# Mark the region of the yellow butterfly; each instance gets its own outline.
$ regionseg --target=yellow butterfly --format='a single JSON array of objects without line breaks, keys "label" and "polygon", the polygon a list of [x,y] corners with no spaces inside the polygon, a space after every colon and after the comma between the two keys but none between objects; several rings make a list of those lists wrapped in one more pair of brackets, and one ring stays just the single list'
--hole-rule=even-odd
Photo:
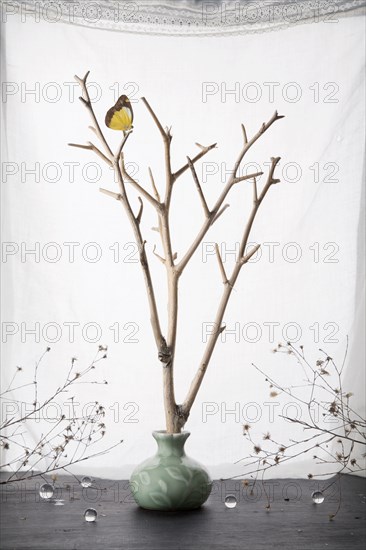
[{"label": "yellow butterfly", "polygon": [[110,109],[108,111],[105,118],[105,122],[106,126],[110,128],[115,130],[119,130],[124,132],[129,130],[132,128],[133,116],[133,112],[131,104],[127,96],[125,95],[121,95],[114,106]]}]

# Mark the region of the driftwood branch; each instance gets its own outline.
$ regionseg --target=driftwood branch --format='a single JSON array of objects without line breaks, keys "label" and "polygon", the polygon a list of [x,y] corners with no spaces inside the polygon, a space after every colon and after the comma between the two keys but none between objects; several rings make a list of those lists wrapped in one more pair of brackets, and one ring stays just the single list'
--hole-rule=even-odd
[{"label": "driftwood branch", "polygon": [[[81,148],[89,148],[102,155],[113,167],[119,187],[119,194],[101,188],[102,192],[120,201],[130,221],[138,245],[148,298],[152,325],[157,346],[159,359],[163,366],[163,386],[167,433],[178,433],[186,423],[192,405],[205,373],[218,338],[225,328],[222,322],[227,304],[240,270],[258,250],[259,245],[250,252],[245,254],[249,236],[256,213],[270,186],[279,181],[273,177],[275,167],[279,159],[272,159],[267,181],[258,197],[256,178],[263,173],[258,172],[242,176],[238,175],[240,165],[246,153],[274,122],[282,117],[275,112],[267,123],[263,123],[257,133],[249,140],[244,126],[242,125],[244,142],[227,182],[210,211],[195,169],[195,164],[212,149],[216,147],[216,143],[206,146],[196,143],[201,152],[191,158],[187,156],[187,163],[174,172],[171,165],[171,146],[172,138],[171,129],[163,125],[145,97],[141,99],[163,139],[165,174],[165,183],[164,198],[161,198],[150,167],[149,172],[153,195],[149,192],[127,172],[124,161],[123,148],[131,132],[125,134],[115,156],[105,139],[95,116],[86,85],[87,75],[82,79],[76,77],[83,90],[82,101],[89,111],[93,122],[92,129],[103,145],[106,154],[97,151],[89,144]],[[224,286],[224,290],[215,321],[216,329],[209,339],[204,354],[183,405],[178,405],[175,400],[173,372],[177,333],[178,301],[178,283],[185,268],[210,228],[229,206],[224,201],[234,185],[245,180],[254,180],[254,192],[253,207],[243,235],[237,260],[230,276],[228,278],[217,244],[215,249]],[[170,222],[170,206],[175,181],[189,168],[191,171],[205,215],[205,220],[189,248],[177,264],[177,253],[173,253]],[[158,219],[158,227],[154,228],[159,233],[164,253],[161,257],[154,246],[153,253],[164,264],[167,274],[168,300],[168,317],[166,339],[162,333],[148,261],[145,249],[145,241],[142,236],[140,226],[143,209],[142,197],[156,208]],[[140,208],[136,216],[132,210],[126,190],[125,181],[130,183],[139,194]]]}]

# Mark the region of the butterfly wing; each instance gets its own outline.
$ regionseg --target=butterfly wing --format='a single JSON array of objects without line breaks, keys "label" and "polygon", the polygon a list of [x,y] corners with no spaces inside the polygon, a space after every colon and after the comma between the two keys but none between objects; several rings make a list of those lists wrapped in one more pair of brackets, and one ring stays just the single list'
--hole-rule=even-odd
[{"label": "butterfly wing", "polygon": [[105,118],[105,124],[110,128],[116,130],[123,131],[127,131],[132,128],[133,116],[133,112],[132,107],[128,98],[126,95],[122,95],[117,101],[115,105],[110,109],[108,111]]}]

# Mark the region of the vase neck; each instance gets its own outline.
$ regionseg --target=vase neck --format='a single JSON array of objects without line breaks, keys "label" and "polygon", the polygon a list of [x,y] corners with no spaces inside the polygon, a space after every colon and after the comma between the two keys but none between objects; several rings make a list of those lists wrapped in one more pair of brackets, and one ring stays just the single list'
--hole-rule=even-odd
[{"label": "vase neck", "polygon": [[152,435],[156,441],[158,446],[158,454],[161,456],[185,456],[184,446],[185,442],[191,433],[186,431],[176,434],[169,434],[164,431],[154,431]]}]

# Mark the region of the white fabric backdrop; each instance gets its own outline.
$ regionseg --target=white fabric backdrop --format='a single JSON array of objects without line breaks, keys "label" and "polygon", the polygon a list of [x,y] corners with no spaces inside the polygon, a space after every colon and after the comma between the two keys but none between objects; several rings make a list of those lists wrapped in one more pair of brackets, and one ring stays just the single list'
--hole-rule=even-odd
[{"label": "white fabric backdrop", "polygon": [[[364,143],[363,76],[364,24],[362,17],[350,17],[329,25],[321,22],[263,34],[210,38],[145,36],[25,20],[13,15],[3,27],[4,161],[2,181],[2,226],[4,243],[16,243],[20,251],[3,257],[3,378],[8,383],[17,364],[24,368],[24,376],[32,376],[34,363],[48,344],[53,348],[41,368],[43,395],[64,378],[71,357],[77,355],[79,366],[86,366],[99,342],[109,346],[108,360],[101,364],[95,377],[108,380],[108,386],[80,386],[76,396],[81,408],[91,401],[100,400],[108,409],[106,446],[123,437],[125,443],[117,450],[78,469],[97,475],[127,476],[134,465],[153,452],[154,444],[149,432],[163,427],[161,376],[148,319],[143,283],[139,265],[127,260],[133,249],[133,236],[119,205],[98,192],[99,186],[115,189],[111,175],[90,152],[67,148],[66,143],[91,140],[87,114],[77,99],[79,92],[71,86],[75,72],[81,76],[90,68],[95,92],[102,91],[94,106],[101,120],[119,93],[128,93],[134,102],[135,130],[126,147],[127,158],[141,183],[147,184],[147,166],[151,165],[158,184],[162,183],[163,165],[162,147],[158,133],[139,98],[146,95],[165,125],[173,125],[173,167],[179,167],[195,150],[194,142],[218,144],[197,170],[202,180],[211,171],[204,186],[211,205],[241,145],[241,121],[251,135],[276,109],[287,117],[275,124],[253,149],[246,161],[261,164],[280,154],[282,183],[272,188],[254,226],[253,242],[276,243],[273,262],[269,260],[269,245],[264,245],[261,260],[244,267],[225,317],[227,328],[226,342],[219,342],[187,426],[192,433],[187,449],[194,457],[208,465],[215,477],[241,472],[233,463],[250,452],[251,446],[242,438],[242,422],[251,421],[254,440],[270,429],[273,436],[288,438],[294,428],[279,418],[270,423],[268,387],[251,366],[252,361],[284,383],[298,383],[302,376],[290,358],[270,353],[277,343],[297,336],[294,324],[286,335],[286,324],[295,323],[301,330],[300,341],[315,360],[320,346],[341,362],[348,334],[351,344],[345,376],[348,390],[356,393],[358,411],[364,414],[364,366],[361,298],[364,294],[361,220]],[[212,321],[221,289],[220,275],[210,243],[220,242],[223,251],[233,249],[251,200],[249,187],[240,184],[229,199],[231,207],[208,235],[182,281],[176,375],[178,401],[184,397],[203,350],[202,323]],[[174,202],[174,247],[181,256],[200,224],[202,214],[193,184],[188,174],[177,184]],[[41,332],[47,323],[57,323],[63,332],[56,344],[28,334],[22,339],[22,328],[31,328],[38,321]],[[163,321],[165,316],[163,267],[153,256],[151,260]],[[307,457],[271,475],[307,475],[312,457]],[[150,255],[159,235],[149,229],[156,223],[146,204],[143,225]],[[89,322],[98,323],[103,335],[97,343],[86,342],[81,329]],[[82,257],[95,251],[85,244],[97,243],[103,255],[95,264]],[[21,247],[34,248],[38,242],[41,250],[39,262],[31,255],[22,258]],[[283,253],[292,257],[296,249],[287,245],[294,242],[302,257],[297,262],[285,261]],[[70,342],[66,323],[77,322],[74,342]],[[45,245],[58,242],[61,259],[49,261],[55,250]],[[66,243],[75,242],[75,262],[70,262]],[[261,411],[256,420],[246,404],[256,402]],[[110,246],[119,241],[120,257],[116,263]],[[33,424],[31,436],[36,439],[45,423]],[[111,325],[120,325],[120,341],[115,343]],[[202,98],[206,83],[211,83],[212,95]],[[18,332],[5,338],[11,322]],[[277,323],[272,340],[267,323]],[[117,136],[107,129],[108,138],[117,145]],[[26,390],[16,398],[31,400]],[[214,413],[203,418],[208,403]],[[137,332],[129,343],[128,334],[137,327]],[[233,255],[227,255],[227,266],[233,265]],[[238,415],[224,414],[237,406]],[[34,167],[40,176],[25,173]],[[228,331],[236,329],[241,333],[236,337]],[[224,92],[236,88],[238,95]],[[280,400],[279,413],[287,400]],[[72,178],[69,163],[75,163]],[[319,262],[314,254],[319,245]]]},{"label": "white fabric backdrop", "polygon": [[300,24],[308,24],[321,21],[329,25],[338,21],[340,17],[360,15],[365,13],[366,0],[333,0],[329,2],[314,0],[305,0],[293,2],[292,0],[233,0],[229,2],[222,0],[100,0],[96,1],[62,0],[50,2],[46,0],[41,0],[35,3],[31,0],[24,0],[18,2],[4,0],[6,18],[16,13],[25,20],[32,13],[39,20],[43,19],[51,23],[62,21],[71,24],[117,31],[159,35],[206,36],[255,33],[281,29]]}]

